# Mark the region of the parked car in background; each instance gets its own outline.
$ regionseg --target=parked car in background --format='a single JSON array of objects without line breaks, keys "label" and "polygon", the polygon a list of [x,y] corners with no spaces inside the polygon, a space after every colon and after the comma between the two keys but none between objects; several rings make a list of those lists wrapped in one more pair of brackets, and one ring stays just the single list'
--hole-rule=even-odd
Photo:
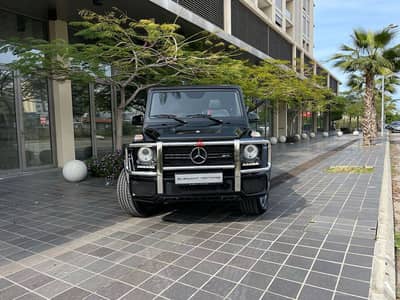
[{"label": "parked car in background", "polygon": [[390,125],[390,129],[392,133],[399,132],[400,132],[400,121],[394,121],[396,122],[392,122]]}]

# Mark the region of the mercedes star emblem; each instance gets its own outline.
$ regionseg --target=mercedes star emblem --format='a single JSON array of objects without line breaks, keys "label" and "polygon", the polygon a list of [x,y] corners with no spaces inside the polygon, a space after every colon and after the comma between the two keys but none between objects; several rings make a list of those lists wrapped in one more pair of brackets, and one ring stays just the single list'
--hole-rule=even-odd
[{"label": "mercedes star emblem", "polygon": [[193,163],[198,165],[203,164],[206,162],[207,158],[207,151],[202,147],[196,147],[194,148],[193,148],[190,154],[190,157]]}]

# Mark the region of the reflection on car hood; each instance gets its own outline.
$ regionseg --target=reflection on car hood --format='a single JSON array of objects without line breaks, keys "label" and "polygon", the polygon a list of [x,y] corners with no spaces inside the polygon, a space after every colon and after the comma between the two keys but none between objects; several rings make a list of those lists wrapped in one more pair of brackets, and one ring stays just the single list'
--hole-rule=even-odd
[{"label": "reflection on car hood", "polygon": [[237,138],[239,138],[248,132],[248,128],[236,125],[230,124],[203,126],[196,126],[189,124],[179,126],[151,126],[145,128],[144,132],[147,139],[154,140],[174,142],[181,141],[190,141],[202,139],[203,140],[231,140]]}]

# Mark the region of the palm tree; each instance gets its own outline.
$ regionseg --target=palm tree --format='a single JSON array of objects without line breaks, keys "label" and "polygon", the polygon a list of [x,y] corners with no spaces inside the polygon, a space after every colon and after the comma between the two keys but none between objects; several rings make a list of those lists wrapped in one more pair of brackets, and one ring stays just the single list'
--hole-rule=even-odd
[{"label": "palm tree", "polygon": [[[356,96],[357,94],[357,98],[363,98],[365,93],[365,85],[364,78],[359,74],[353,73],[348,77],[347,85],[351,90],[346,94]],[[384,84],[384,88],[385,92],[392,95],[397,92],[397,88],[400,84],[400,76],[395,74],[391,74],[391,76],[385,76]],[[378,99],[382,99],[382,77],[375,80],[374,89],[374,96]],[[391,96],[385,96],[385,113],[386,115],[386,110],[390,111],[393,107],[392,100]],[[381,112],[381,103],[379,100],[375,105],[376,110],[377,110],[380,116]],[[382,124],[379,125],[382,126]]]},{"label": "palm tree", "polygon": [[339,53],[332,56],[331,60],[333,60],[335,66],[340,68],[346,73],[357,74],[362,76],[363,80],[362,86],[364,90],[364,114],[362,123],[363,137],[363,142],[366,147],[372,145],[377,135],[376,111],[375,104],[375,81],[377,76],[387,71],[396,72],[400,69],[400,45],[390,46],[393,42],[396,36],[397,32],[394,27],[390,26],[378,31],[367,31],[363,29],[354,30],[351,36],[351,45],[342,45]]}]

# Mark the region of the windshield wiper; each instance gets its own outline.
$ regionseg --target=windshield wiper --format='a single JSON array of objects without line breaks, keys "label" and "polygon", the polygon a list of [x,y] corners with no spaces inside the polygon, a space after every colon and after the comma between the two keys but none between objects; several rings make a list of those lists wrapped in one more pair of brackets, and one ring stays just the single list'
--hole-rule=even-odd
[{"label": "windshield wiper", "polygon": [[219,124],[223,124],[223,121],[215,118],[207,114],[191,114],[193,115],[188,115],[185,117],[192,118],[203,118],[208,119],[215,122],[215,123]]},{"label": "windshield wiper", "polygon": [[172,114],[160,114],[156,115],[152,115],[151,117],[162,118],[173,119],[178,122],[182,124],[187,124],[187,122],[177,117],[176,115]]}]

